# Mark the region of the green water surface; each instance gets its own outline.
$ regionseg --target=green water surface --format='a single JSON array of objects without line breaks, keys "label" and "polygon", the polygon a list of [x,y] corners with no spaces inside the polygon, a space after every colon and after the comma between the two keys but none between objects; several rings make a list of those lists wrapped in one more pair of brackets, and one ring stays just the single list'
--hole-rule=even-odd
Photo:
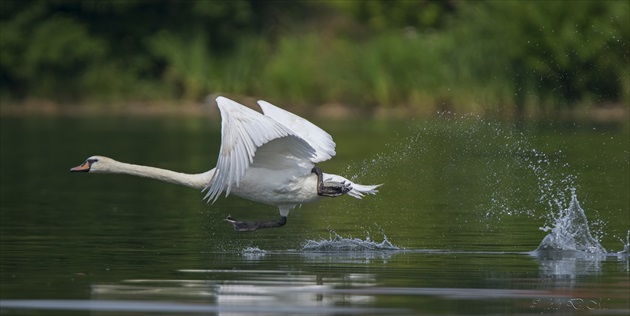
[{"label": "green water surface", "polygon": [[[595,236],[610,254],[622,250],[630,222],[629,125],[536,123],[518,125],[466,117],[443,117],[430,120],[404,121],[315,121],[335,137],[337,156],[319,166],[326,172],[341,174],[359,183],[384,184],[377,195],[358,200],[345,196],[293,209],[285,227],[238,234],[223,220],[228,214],[240,219],[276,219],[276,208],[230,196],[210,205],[202,201],[203,193],[191,189],[132,176],[69,173],[70,169],[91,155],[104,155],[123,161],[194,173],[213,168],[221,144],[218,118],[3,118],[0,122],[0,299],[7,314],[71,313],[154,314],[155,310],[177,315],[200,308],[203,313],[326,314],[430,313],[472,314],[605,312],[625,314],[630,310],[627,285],[630,280],[627,254],[598,257],[561,254],[538,256],[530,254],[546,234],[538,228],[553,225],[552,214],[567,201],[571,189],[575,189]],[[400,250],[367,249],[334,251],[308,251],[302,248],[309,241],[336,241],[343,243],[355,239],[363,243],[388,241]],[[104,306],[82,306],[84,301],[107,302]],[[135,308],[125,307],[124,303],[139,303]]]}]

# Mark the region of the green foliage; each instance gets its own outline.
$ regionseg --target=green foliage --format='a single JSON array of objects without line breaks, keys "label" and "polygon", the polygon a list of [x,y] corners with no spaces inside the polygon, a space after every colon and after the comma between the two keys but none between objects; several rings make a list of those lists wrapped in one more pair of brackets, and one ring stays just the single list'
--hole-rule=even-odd
[{"label": "green foliage", "polygon": [[207,89],[206,78],[207,69],[212,57],[209,52],[229,53],[235,48],[233,38],[253,31],[260,22],[254,13],[256,8],[264,9],[265,5],[256,5],[256,1],[188,1],[178,2],[134,0],[116,1],[84,0],[59,0],[55,1],[35,0],[3,0],[0,4],[0,43],[2,47],[0,58],[0,92],[3,97],[21,98],[34,96],[59,100],[142,98],[157,99],[165,97],[191,99],[198,98]]},{"label": "green foliage", "polygon": [[332,1],[332,5],[348,13],[362,23],[366,25],[373,30],[388,30],[394,28],[414,27],[420,29],[434,28],[439,27],[444,23],[447,13],[455,9],[455,4],[451,1],[429,0],[375,0],[353,1]]},{"label": "green foliage", "polygon": [[489,1],[461,8],[461,16],[452,29],[453,37],[458,39],[458,45],[463,53],[458,56],[463,69],[472,72],[469,79],[491,87],[506,83],[511,86],[505,91],[515,96],[512,101],[519,106],[529,103],[543,110],[547,105],[564,106],[574,106],[579,102],[620,102],[624,96],[627,103],[628,82],[623,80],[628,77],[629,28],[629,3],[621,1],[582,1],[576,2],[558,1],[502,2]]},{"label": "green foliage", "polygon": [[166,61],[166,68],[163,75],[166,82],[172,87],[176,87],[184,99],[194,99],[200,97],[206,85],[207,75],[212,70],[209,66],[207,62],[210,56],[206,39],[202,33],[196,33],[191,36],[183,37],[177,36],[171,32],[167,31],[161,31],[148,39],[147,43],[150,49],[156,56],[161,58]]},{"label": "green foliage", "polygon": [[[84,70],[101,62],[108,49],[107,43],[97,38],[92,37],[86,27],[71,17],[61,14],[57,14],[45,19],[40,19],[44,12],[45,3],[38,3],[16,15],[11,21],[3,21],[1,35],[2,55],[0,55],[0,66],[3,73],[9,74],[11,81],[23,83],[30,87],[30,83],[39,83],[38,88],[28,92],[44,95],[49,95],[60,91],[67,94],[73,94],[81,92]],[[39,19],[39,23],[32,22]]]},{"label": "green foliage", "polygon": [[403,106],[427,113],[436,109],[479,112],[497,110],[507,113],[549,113],[586,104],[630,103],[629,36],[630,5],[625,1],[487,1],[464,2],[429,0],[294,2],[244,0],[236,1],[112,1],[84,0],[31,1],[1,0],[0,5],[0,97],[16,99],[34,97],[73,101],[142,99],[201,100],[208,94],[249,95],[296,104],[315,104],[338,102],[365,108]]}]

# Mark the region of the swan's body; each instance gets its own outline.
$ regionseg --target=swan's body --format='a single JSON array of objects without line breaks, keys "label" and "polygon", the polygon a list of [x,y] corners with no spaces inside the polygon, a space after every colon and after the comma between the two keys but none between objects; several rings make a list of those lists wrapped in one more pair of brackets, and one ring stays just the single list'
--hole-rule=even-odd
[{"label": "swan's body", "polygon": [[314,164],[326,160],[335,155],[335,144],[329,134],[303,118],[263,101],[258,102],[263,110],[264,115],[226,98],[218,97],[217,102],[222,118],[222,139],[218,162],[214,169],[198,174],[186,174],[163,169],[120,162],[103,156],[92,156],[81,165],[70,170],[74,172],[119,173],[151,178],[207,191],[205,196],[208,201],[215,201],[223,191],[251,200],[277,206],[282,217],[281,222],[268,223],[258,222],[242,222],[227,218],[238,230],[253,230],[257,228],[283,226],[290,210],[299,204],[315,202],[325,196],[336,196],[347,194],[359,199],[365,194],[376,194],[378,185],[359,185],[339,175],[322,173]]}]

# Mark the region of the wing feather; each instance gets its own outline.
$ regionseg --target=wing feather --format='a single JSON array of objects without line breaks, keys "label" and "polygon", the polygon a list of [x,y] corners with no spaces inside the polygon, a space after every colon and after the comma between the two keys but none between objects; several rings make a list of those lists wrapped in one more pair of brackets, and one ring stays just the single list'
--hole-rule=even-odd
[{"label": "wing feather", "polygon": [[335,144],[332,138],[332,136],[311,122],[303,118],[262,100],[257,101],[264,114],[291,130],[294,134],[308,142],[316,151],[315,157],[311,161],[315,163],[325,161],[331,158],[336,154],[335,149]]}]

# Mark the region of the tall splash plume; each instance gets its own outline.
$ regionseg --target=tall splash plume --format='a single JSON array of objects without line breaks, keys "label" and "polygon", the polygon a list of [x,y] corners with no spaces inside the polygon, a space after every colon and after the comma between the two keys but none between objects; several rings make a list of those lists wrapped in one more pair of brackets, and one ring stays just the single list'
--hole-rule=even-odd
[{"label": "tall splash plume", "polygon": [[606,251],[602,245],[592,236],[589,228],[588,221],[583,210],[580,206],[574,189],[572,191],[569,206],[565,208],[560,204],[558,204],[558,212],[555,216],[554,227],[551,228],[547,226],[540,229],[549,233],[542,241],[536,251],[547,250],[565,250],[580,251],[590,253],[605,253]]}]

